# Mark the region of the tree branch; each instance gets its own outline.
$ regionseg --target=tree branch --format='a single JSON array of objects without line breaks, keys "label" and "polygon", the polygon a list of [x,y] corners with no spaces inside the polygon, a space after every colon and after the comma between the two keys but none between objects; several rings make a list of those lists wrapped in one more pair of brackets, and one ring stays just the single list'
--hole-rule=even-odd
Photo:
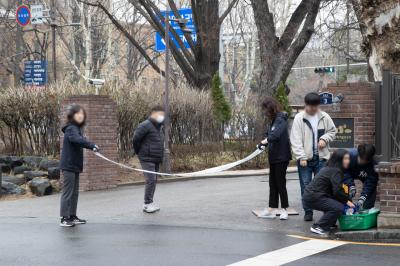
[{"label": "tree branch", "polygon": [[238,2],[238,0],[232,0],[225,11],[224,12],[220,17],[219,20],[219,24],[222,24],[225,19],[234,7],[235,7]]}]

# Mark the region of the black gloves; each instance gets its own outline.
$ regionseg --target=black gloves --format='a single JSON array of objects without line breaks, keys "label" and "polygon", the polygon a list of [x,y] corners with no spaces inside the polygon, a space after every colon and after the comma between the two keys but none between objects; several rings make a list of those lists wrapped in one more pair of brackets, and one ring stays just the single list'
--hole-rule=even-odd
[{"label": "black gloves", "polygon": [[257,144],[256,148],[257,146],[257,149],[261,150],[265,150],[268,144],[258,143],[260,144]]},{"label": "black gloves", "polygon": [[97,153],[100,152],[100,148],[96,145],[94,145],[94,149],[93,147],[92,151]]}]

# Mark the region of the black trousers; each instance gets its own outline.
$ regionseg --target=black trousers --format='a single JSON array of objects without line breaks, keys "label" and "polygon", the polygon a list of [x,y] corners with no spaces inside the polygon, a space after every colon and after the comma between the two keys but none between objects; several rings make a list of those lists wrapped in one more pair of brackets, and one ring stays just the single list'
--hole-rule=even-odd
[{"label": "black trousers", "polygon": [[63,181],[63,186],[61,198],[60,211],[60,216],[65,217],[76,216],[78,200],[79,192],[79,173],[76,173],[67,171],[63,171],[64,178]]},{"label": "black trousers", "polygon": [[269,186],[270,188],[269,203],[269,207],[274,208],[279,208],[279,197],[281,202],[281,208],[285,208],[289,207],[288,196],[286,186],[286,173],[288,165],[288,162],[284,162],[280,163],[276,163],[270,164]]},{"label": "black trousers", "polygon": [[338,218],[343,212],[344,208],[344,204],[334,199],[324,196],[323,196],[318,199],[303,199],[304,205],[310,208],[323,212],[323,215],[318,222],[314,224],[319,226],[325,230],[329,230],[331,226],[335,225]]}]

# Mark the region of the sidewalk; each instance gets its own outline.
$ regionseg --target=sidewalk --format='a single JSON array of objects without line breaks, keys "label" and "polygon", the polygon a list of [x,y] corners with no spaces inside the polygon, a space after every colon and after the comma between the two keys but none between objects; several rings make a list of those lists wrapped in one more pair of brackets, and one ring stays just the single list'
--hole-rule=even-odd
[{"label": "sidewalk", "polygon": [[[225,178],[248,177],[252,177],[267,176],[269,173],[269,169],[261,169],[259,170],[237,170],[225,171],[217,173],[211,175],[207,175],[188,177],[163,177],[158,180],[159,183],[165,183],[181,181],[197,180],[201,179],[216,178]],[[118,186],[142,185],[143,185],[145,181],[135,181],[133,182],[127,182],[119,184]],[[297,167],[288,167],[287,173],[297,173]],[[295,178],[288,178],[288,180],[297,180],[298,176]]]}]

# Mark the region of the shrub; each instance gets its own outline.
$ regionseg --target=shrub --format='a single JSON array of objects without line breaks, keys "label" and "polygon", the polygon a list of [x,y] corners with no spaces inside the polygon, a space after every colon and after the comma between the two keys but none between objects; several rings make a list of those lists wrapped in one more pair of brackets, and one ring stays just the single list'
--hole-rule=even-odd
[{"label": "shrub", "polygon": [[281,105],[284,111],[288,113],[289,117],[291,117],[292,113],[292,109],[289,103],[289,99],[287,94],[286,91],[285,85],[282,83],[281,82],[277,89],[274,96]]}]

